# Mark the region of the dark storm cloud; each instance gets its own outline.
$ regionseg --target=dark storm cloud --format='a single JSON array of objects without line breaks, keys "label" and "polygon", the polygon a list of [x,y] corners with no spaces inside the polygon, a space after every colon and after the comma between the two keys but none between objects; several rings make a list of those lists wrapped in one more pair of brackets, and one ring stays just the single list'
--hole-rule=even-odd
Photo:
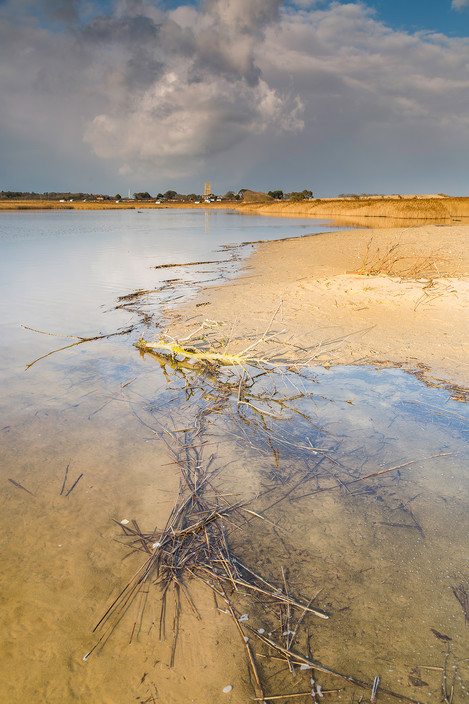
[{"label": "dark storm cloud", "polygon": [[68,22],[72,22],[78,19],[80,7],[80,0],[40,0],[36,3],[36,7],[41,10],[47,15],[53,18]]},{"label": "dark storm cloud", "polygon": [[93,42],[117,42],[136,47],[141,44],[156,41],[161,27],[153,18],[142,15],[125,15],[118,17],[110,17],[102,16],[96,18],[81,29],[81,34],[84,39]]}]

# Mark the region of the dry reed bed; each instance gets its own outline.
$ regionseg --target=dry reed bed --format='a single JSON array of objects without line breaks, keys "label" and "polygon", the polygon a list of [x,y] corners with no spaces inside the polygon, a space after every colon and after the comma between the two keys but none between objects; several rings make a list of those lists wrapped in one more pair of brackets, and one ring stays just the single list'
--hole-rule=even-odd
[{"label": "dry reed bed", "polygon": [[286,201],[284,202],[253,204],[241,206],[242,211],[265,215],[325,218],[339,216],[345,217],[374,218],[430,219],[443,220],[450,218],[469,218],[469,197],[427,198],[390,198],[379,199],[365,198],[353,199],[318,199],[311,201],[295,203]]},{"label": "dry reed bed", "polygon": [[295,202],[284,201],[252,203],[213,203],[209,204],[179,203],[167,203],[161,204],[140,202],[136,203],[132,202],[117,203],[113,202],[69,202],[63,203],[40,200],[34,201],[0,201],[0,210],[24,210],[43,209],[66,210],[119,210],[132,209],[136,210],[172,208],[179,209],[195,208],[204,209],[233,209],[241,212],[265,215],[322,218],[337,217],[366,218],[398,218],[426,220],[431,219],[444,221],[448,219],[469,218],[469,197],[451,197],[439,198],[422,196],[412,198],[384,197],[379,199],[362,197],[356,199],[338,198],[319,198],[311,201]]}]

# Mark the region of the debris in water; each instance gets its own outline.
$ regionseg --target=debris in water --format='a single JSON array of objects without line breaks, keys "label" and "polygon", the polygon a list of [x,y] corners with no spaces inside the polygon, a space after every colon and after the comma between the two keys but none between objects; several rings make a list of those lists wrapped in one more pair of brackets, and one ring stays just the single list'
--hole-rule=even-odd
[{"label": "debris in water", "polygon": [[222,691],[226,694],[231,692],[233,688],[232,685],[228,685],[224,687]]},{"label": "debris in water", "polygon": [[72,485],[69,490],[65,493],[65,497],[68,497],[77,485],[78,483],[84,475],[85,474],[81,473]]},{"label": "debris in water", "polygon": [[63,495],[65,488],[67,480],[69,468],[70,466],[70,462],[66,465],[63,481],[60,493],[60,495]]},{"label": "debris in water", "polygon": [[120,521],[121,525],[127,525],[129,524],[129,520],[127,519],[123,519]]},{"label": "debris in water", "polygon": [[88,337],[75,336],[52,333],[40,330],[24,325],[22,325],[23,328],[35,332],[46,335],[60,337],[77,340],[77,341],[51,351],[37,358],[26,365],[26,371],[28,369],[39,361],[44,359],[56,353],[85,343],[103,339],[106,339],[117,336],[130,334],[133,330],[134,326],[123,328],[113,333]]},{"label": "debris in water", "polygon": [[380,678],[381,677],[377,676],[374,679],[373,685],[372,687],[370,700],[370,704],[375,704],[377,700],[378,690],[380,683]]},{"label": "debris in water", "polygon": [[249,615],[247,614],[242,614],[238,619],[240,623],[247,622],[249,619]]},{"label": "debris in water", "polygon": [[408,676],[409,683],[413,686],[418,687],[422,687],[429,686],[428,683],[421,678],[419,668],[415,668],[411,670]]},{"label": "debris in water", "polygon": [[462,607],[466,624],[469,624],[469,594],[464,584],[462,584],[452,588],[453,594]]},{"label": "debris in water", "polygon": [[24,491],[32,496],[35,496],[31,491],[15,480],[11,478],[9,478],[8,481],[16,487]]},{"label": "debris in water", "polygon": [[452,638],[445,634],[436,630],[437,629],[431,628],[431,632],[435,635],[435,637],[443,641],[448,642],[452,640]]}]

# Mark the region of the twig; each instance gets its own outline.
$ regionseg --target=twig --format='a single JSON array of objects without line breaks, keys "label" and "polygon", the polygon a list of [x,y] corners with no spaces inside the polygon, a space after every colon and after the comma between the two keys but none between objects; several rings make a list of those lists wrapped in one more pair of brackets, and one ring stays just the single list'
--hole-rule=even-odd
[{"label": "twig", "polygon": [[84,475],[85,474],[81,473],[72,485],[65,495],[65,497],[68,497],[77,485],[80,480]]},{"label": "twig", "polygon": [[70,467],[70,463],[68,463],[65,469],[65,471],[62,485],[60,493],[60,495],[63,495],[68,475],[69,467]]},{"label": "twig", "polygon": [[21,484],[15,480],[11,478],[9,478],[8,481],[14,485],[16,487],[24,491],[32,496],[35,496],[35,494]]}]

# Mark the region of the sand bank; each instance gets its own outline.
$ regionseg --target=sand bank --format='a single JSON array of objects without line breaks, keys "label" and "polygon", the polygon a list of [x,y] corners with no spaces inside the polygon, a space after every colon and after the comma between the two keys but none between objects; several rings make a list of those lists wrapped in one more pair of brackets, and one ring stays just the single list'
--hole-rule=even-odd
[{"label": "sand bank", "polygon": [[393,365],[419,372],[432,382],[442,382],[467,387],[469,376],[469,225],[443,227],[428,225],[414,228],[343,231],[261,244],[248,261],[242,275],[230,284],[205,289],[202,299],[178,312],[170,327],[171,334],[177,336],[206,318],[222,322],[229,330],[235,346],[263,332],[277,309],[274,328],[288,331],[291,343],[310,350],[312,362],[325,365],[362,363]]}]

